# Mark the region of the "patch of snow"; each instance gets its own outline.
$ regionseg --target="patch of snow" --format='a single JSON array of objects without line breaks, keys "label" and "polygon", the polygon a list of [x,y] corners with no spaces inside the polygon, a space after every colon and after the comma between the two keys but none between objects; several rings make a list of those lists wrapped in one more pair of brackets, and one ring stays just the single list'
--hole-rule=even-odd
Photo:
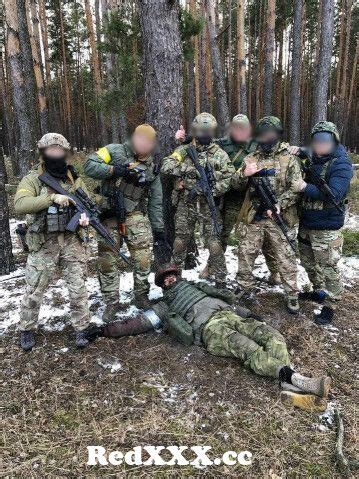
[{"label": "patch of snow", "polygon": [[114,363],[106,362],[100,358],[98,358],[97,361],[98,364],[105,369],[109,369],[111,373],[114,373],[122,369],[123,368],[122,364],[118,361],[112,362]]},{"label": "patch of snow", "polygon": [[325,412],[320,415],[319,416],[320,424],[313,424],[313,427],[318,430],[322,432],[326,432],[333,428],[334,422],[335,421],[334,414],[335,409],[338,408],[338,404],[336,402],[332,401],[333,402],[328,402],[327,407]]}]

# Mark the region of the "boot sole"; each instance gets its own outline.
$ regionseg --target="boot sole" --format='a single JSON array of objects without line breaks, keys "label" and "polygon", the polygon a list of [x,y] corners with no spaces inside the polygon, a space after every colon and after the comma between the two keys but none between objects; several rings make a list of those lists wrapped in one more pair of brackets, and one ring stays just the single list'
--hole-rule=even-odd
[{"label": "boot sole", "polygon": [[287,391],[282,391],[280,395],[281,402],[287,407],[296,407],[302,410],[312,412],[324,412],[327,407],[327,403],[326,399],[310,394],[297,394],[293,392]]}]

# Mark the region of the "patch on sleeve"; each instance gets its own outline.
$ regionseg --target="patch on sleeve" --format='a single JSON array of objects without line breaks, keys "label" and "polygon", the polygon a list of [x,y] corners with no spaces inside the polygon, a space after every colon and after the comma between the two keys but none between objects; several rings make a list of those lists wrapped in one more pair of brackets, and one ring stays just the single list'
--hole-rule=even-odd
[{"label": "patch on sleeve", "polygon": [[33,195],[33,192],[27,189],[22,188],[18,190],[17,193],[31,193],[29,194]]},{"label": "patch on sleeve", "polygon": [[99,157],[107,164],[111,161],[111,156],[109,151],[106,147],[102,147],[96,152]]},{"label": "patch on sleeve", "polygon": [[184,157],[179,150],[175,150],[171,155],[171,159],[172,158],[179,162],[182,162]]}]

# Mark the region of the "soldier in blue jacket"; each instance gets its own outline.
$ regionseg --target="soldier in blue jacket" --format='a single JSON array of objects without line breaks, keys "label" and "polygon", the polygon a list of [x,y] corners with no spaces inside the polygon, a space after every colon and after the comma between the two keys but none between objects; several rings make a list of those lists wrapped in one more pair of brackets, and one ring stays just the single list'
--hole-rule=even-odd
[{"label": "soldier in blue jacket", "polygon": [[341,298],[343,287],[338,266],[338,262],[342,252],[343,238],[341,231],[345,218],[345,201],[348,193],[353,172],[351,162],[344,147],[340,143],[339,132],[333,123],[326,121],[321,121],[314,126],[311,133],[311,142],[310,149],[298,149],[298,156],[303,159],[304,179],[296,183],[295,188],[302,193],[299,215],[300,220],[298,237],[300,257],[303,266],[308,274],[313,287],[313,292],[300,293],[302,298],[320,302],[329,301],[316,318],[316,323],[325,324],[332,320],[334,312],[333,303]]}]

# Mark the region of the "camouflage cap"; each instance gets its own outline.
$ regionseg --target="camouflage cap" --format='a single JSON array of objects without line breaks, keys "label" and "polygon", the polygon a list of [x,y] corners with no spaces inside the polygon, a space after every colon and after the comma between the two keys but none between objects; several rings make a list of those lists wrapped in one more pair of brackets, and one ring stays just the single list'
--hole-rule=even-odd
[{"label": "camouflage cap", "polygon": [[234,116],[231,122],[232,125],[239,126],[249,126],[250,124],[249,118],[246,115],[242,114],[236,114],[238,115]]},{"label": "camouflage cap", "polygon": [[265,116],[259,120],[256,126],[256,134],[260,134],[265,132],[268,131],[275,131],[279,133],[283,133],[283,129],[281,121],[278,117],[272,116]]},{"label": "camouflage cap", "polygon": [[157,286],[162,287],[165,276],[166,276],[170,274],[175,274],[176,276],[180,276],[181,272],[177,265],[173,264],[165,264],[159,268],[155,274],[155,283]]},{"label": "camouflage cap", "polygon": [[38,149],[43,149],[50,146],[54,146],[55,145],[60,146],[67,150],[71,148],[69,143],[63,135],[56,133],[47,133],[41,138],[37,144]]},{"label": "camouflage cap", "polygon": [[217,121],[215,117],[209,113],[203,112],[202,112],[195,117],[192,123],[192,127],[195,129],[200,129],[204,130],[205,129],[212,130],[217,128]]},{"label": "camouflage cap", "polygon": [[335,124],[331,122],[327,121],[321,121],[317,123],[316,123],[312,129],[311,134],[312,137],[315,133],[322,132],[327,132],[332,133],[337,141],[338,142],[340,142],[340,137],[339,132]]}]

